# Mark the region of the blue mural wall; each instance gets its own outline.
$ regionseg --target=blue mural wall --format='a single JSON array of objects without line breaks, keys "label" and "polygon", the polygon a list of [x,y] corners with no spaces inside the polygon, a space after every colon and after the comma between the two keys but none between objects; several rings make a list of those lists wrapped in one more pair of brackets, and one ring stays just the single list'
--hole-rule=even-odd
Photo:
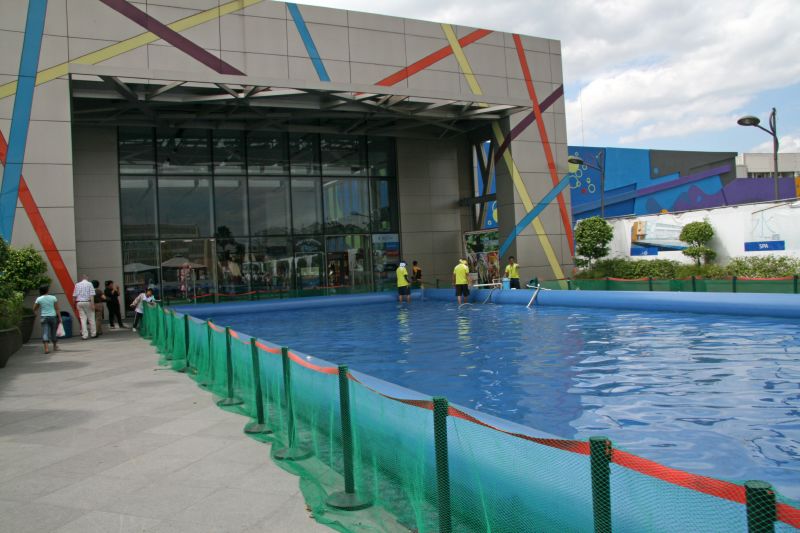
[{"label": "blue mural wall", "polygon": [[570,164],[570,187],[573,217],[575,221],[600,214],[600,188],[603,175],[605,179],[604,212],[605,217],[653,214],[663,212],[683,211],[729,205],[725,195],[725,188],[735,181],[735,153],[661,151],[655,150],[570,146],[569,153],[579,157],[584,161],[583,165]]}]

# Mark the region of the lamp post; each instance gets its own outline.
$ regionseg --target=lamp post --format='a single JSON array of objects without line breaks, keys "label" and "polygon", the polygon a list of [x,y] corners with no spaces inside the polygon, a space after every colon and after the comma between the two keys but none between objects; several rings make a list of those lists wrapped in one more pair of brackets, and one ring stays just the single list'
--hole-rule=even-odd
[{"label": "lamp post", "polygon": [[574,155],[568,157],[568,163],[579,165],[585,165],[590,168],[600,171],[600,217],[604,219],[604,200],[605,178],[605,166],[603,160],[604,151],[600,151],[595,157],[596,165],[583,160],[580,156]]},{"label": "lamp post", "polygon": [[744,116],[738,119],[737,123],[742,126],[754,126],[769,134],[773,137],[773,173],[775,200],[779,200],[778,175],[778,159],[779,143],[776,126],[776,108],[772,108],[769,118],[769,130],[760,125],[760,119],[754,116]]}]

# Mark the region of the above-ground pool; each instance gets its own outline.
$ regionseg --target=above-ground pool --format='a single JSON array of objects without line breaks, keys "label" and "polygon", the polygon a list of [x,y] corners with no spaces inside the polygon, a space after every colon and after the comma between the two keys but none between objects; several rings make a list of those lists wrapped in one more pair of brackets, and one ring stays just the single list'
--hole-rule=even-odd
[{"label": "above-ground pool", "polygon": [[[223,314],[214,321],[244,332],[427,394],[445,396],[452,402],[568,439],[582,439],[605,434],[619,447],[669,466],[728,480],[769,480],[785,497],[800,500],[800,320],[557,307],[526,308],[518,305],[469,304],[460,308],[454,303],[414,300],[410,305],[385,302],[361,305]],[[214,307],[207,307],[201,315],[215,319]]]}]

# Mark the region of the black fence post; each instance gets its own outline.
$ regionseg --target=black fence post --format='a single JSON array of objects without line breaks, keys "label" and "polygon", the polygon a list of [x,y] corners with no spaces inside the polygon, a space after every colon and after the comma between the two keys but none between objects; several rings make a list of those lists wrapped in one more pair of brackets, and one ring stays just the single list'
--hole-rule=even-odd
[{"label": "black fence post", "polygon": [[609,277],[605,277],[605,289],[606,291],[610,290],[610,282]]},{"label": "black fence post", "polygon": [[439,533],[452,533],[452,527],[448,449],[447,420],[449,405],[447,399],[443,397],[433,397],[433,404],[434,432],[438,506]]},{"label": "black fence post", "polygon": [[653,279],[652,277],[648,277],[648,283],[649,291],[653,292]]},{"label": "black fence post", "polygon": [[207,366],[205,374],[199,382],[199,386],[208,389],[211,385],[211,376],[209,375],[212,367],[211,362],[213,357],[212,350],[212,322],[209,318],[206,322],[207,342]]},{"label": "black fence post", "polygon": [[692,292],[696,292],[696,276],[692,275],[691,278],[691,280]]},{"label": "black fence post", "polygon": [[612,444],[607,437],[598,436],[589,438],[592,491],[594,526],[595,533],[611,533],[612,529],[611,510],[610,477],[610,461],[612,450]]},{"label": "black fence post", "polygon": [[761,481],[745,481],[748,533],[773,533],[775,529],[774,524],[776,520],[776,500],[774,491],[769,483]]},{"label": "black fence post", "polygon": [[244,429],[244,433],[249,434],[268,434],[272,433],[266,423],[263,398],[263,393],[261,383],[261,377],[259,355],[257,344],[257,340],[251,337],[251,349],[252,367],[254,386],[254,399],[256,410],[256,421],[248,423]]},{"label": "black fence post", "polygon": [[735,293],[737,292],[737,276],[734,275],[732,278],[732,292]]},{"label": "black fence post", "polygon": [[566,281],[567,285],[567,290],[572,290],[572,281],[571,279],[567,279]]},{"label": "black fence post", "polygon": [[289,350],[286,346],[281,348],[282,357],[283,375],[284,385],[283,389],[284,395],[284,403],[286,407],[287,433],[288,446],[274,451],[273,456],[279,460],[301,460],[311,456],[311,450],[306,446],[301,445],[297,441],[292,398],[291,375],[291,362],[289,356]]},{"label": "black fence post", "polygon": [[359,510],[364,509],[372,505],[372,501],[366,498],[362,498],[357,495],[355,490],[353,437],[352,432],[349,391],[348,366],[339,364],[338,369],[341,426],[342,432],[342,444],[344,468],[344,478],[345,490],[331,494],[326,500],[327,505],[341,510]]},{"label": "black fence post", "polygon": [[189,369],[189,339],[190,341],[189,332],[189,319],[188,315],[184,314],[183,317],[183,324],[184,346],[184,353],[183,355],[184,363],[181,367],[176,369],[176,371],[182,373],[186,373]]},{"label": "black fence post", "polygon": [[798,294],[798,279],[800,276],[796,275],[794,275],[793,278],[793,290],[794,294]]},{"label": "black fence post", "polygon": [[232,340],[230,327],[225,327],[226,343],[226,371],[227,383],[226,398],[223,399],[217,402],[217,405],[222,407],[229,406],[234,406],[243,404],[242,400],[235,398],[233,381],[234,377],[232,358],[232,350],[231,346]]}]

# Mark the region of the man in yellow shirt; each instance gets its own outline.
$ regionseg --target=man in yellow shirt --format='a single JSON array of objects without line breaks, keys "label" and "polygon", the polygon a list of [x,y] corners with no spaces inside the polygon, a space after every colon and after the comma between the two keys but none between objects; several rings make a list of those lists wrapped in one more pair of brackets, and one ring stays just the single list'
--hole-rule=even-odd
[{"label": "man in yellow shirt", "polygon": [[519,264],[516,264],[514,256],[509,256],[509,263],[505,269],[505,277],[509,278],[510,282],[510,289],[521,289],[518,268]]},{"label": "man in yellow shirt", "polygon": [[459,262],[455,267],[453,271],[453,283],[455,288],[458,304],[462,306],[462,296],[465,303],[468,298],[469,294],[469,269],[467,265],[467,261],[465,258],[461,258]]},{"label": "man in yellow shirt", "polygon": [[398,294],[398,302],[402,303],[404,295],[407,303],[410,303],[410,285],[408,273],[405,262],[400,262],[396,271]]}]

